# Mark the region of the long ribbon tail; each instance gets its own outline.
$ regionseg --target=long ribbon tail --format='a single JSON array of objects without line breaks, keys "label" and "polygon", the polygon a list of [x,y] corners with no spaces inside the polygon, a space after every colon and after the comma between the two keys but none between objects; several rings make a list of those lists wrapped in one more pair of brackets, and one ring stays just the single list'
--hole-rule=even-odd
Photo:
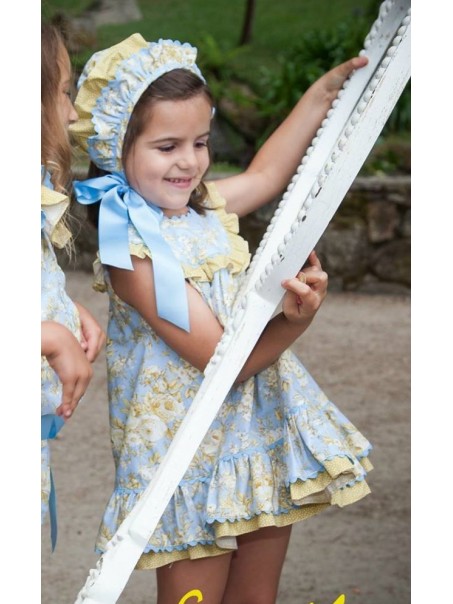
[{"label": "long ribbon tail", "polygon": [[[64,425],[64,419],[54,414],[47,414],[42,416],[41,417],[41,440],[45,440],[54,439]],[[49,506],[50,528],[52,552],[55,550],[57,539],[57,507],[55,486],[52,471],[50,468],[50,481]]]},{"label": "long ribbon tail", "polygon": [[189,315],[184,273],[180,264],[176,259],[169,245],[160,234],[160,217],[152,207],[139,202],[139,197],[131,190],[128,201],[129,213],[131,220],[152,254],[153,269],[155,286],[156,304],[159,317],[163,318],[189,332]]}]

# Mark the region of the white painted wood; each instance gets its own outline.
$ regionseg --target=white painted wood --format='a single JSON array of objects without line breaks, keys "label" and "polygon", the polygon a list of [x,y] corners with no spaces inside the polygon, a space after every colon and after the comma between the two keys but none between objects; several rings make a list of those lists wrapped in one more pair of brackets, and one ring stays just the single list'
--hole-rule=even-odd
[{"label": "white painted wood", "polygon": [[161,465],[138,503],[122,524],[86,581],[76,600],[76,604],[112,604],[117,602],[137,562],[175,490],[240,370],[285,293],[280,284],[283,279],[295,275],[306,260],[333,216],[373,146],[410,76],[410,0],[389,0],[382,3],[378,17],[364,43],[364,51],[369,59],[369,64],[352,75],[339,95],[286,191],[250,267],[242,296],[205,372],[205,378]]}]

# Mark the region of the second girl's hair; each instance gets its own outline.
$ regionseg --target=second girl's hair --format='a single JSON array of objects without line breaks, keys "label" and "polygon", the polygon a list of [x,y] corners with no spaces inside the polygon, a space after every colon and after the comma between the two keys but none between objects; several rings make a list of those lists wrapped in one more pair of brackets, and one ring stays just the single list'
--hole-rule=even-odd
[{"label": "second girl's hair", "polygon": [[57,106],[57,101],[62,76],[61,65],[69,57],[62,36],[54,26],[48,23],[41,23],[41,163],[50,174],[55,190],[66,193],[71,181],[71,165],[72,153],[67,129],[60,116]]},{"label": "second girl's hair", "polygon": [[[208,87],[197,75],[186,69],[178,68],[163,75],[153,82],[142,94],[133,111],[127,127],[122,149],[122,161],[123,165],[136,139],[143,132],[150,117],[154,105],[160,101],[172,101],[187,100],[199,95],[204,95],[210,104],[214,105],[213,97]],[[207,194],[206,186],[201,181],[197,188],[193,191],[189,200],[189,205],[200,214],[205,213],[202,203]]]}]

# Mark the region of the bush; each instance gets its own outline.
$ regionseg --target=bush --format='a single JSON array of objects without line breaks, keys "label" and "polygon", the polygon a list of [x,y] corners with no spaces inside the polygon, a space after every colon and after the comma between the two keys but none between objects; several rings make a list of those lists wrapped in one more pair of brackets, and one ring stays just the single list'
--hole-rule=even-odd
[{"label": "bush", "polygon": [[[260,91],[257,101],[257,109],[262,117],[268,119],[268,126],[258,142],[259,146],[269,134],[287,115],[302,95],[321,75],[335,66],[358,54],[363,47],[363,42],[369,30],[369,20],[360,17],[350,22],[338,24],[335,28],[314,30],[304,35],[296,45],[280,56],[279,61],[280,66],[278,71],[261,68]],[[382,134],[410,131],[410,86],[407,86],[394,109]]]}]

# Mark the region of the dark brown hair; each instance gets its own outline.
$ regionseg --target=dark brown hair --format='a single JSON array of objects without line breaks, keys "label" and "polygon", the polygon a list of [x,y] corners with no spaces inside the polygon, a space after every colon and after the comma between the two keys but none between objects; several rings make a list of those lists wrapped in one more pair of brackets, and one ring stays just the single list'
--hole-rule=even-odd
[{"label": "dark brown hair", "polygon": [[72,154],[68,131],[60,116],[57,106],[57,101],[62,74],[61,65],[66,61],[70,61],[62,36],[54,26],[48,23],[41,23],[41,163],[51,175],[51,179],[56,191],[67,192],[71,181],[71,164]]},{"label": "dark brown hair", "polygon": [[[152,112],[154,105],[160,101],[174,101],[187,100],[203,94],[212,107],[215,103],[208,87],[197,75],[186,69],[174,69],[155,80],[144,92],[137,103],[131,115],[123,142],[122,153],[122,161],[123,165],[136,139],[144,130]],[[202,203],[208,193],[203,181],[198,186],[192,193],[189,200],[189,206],[201,214],[205,212]]]}]

